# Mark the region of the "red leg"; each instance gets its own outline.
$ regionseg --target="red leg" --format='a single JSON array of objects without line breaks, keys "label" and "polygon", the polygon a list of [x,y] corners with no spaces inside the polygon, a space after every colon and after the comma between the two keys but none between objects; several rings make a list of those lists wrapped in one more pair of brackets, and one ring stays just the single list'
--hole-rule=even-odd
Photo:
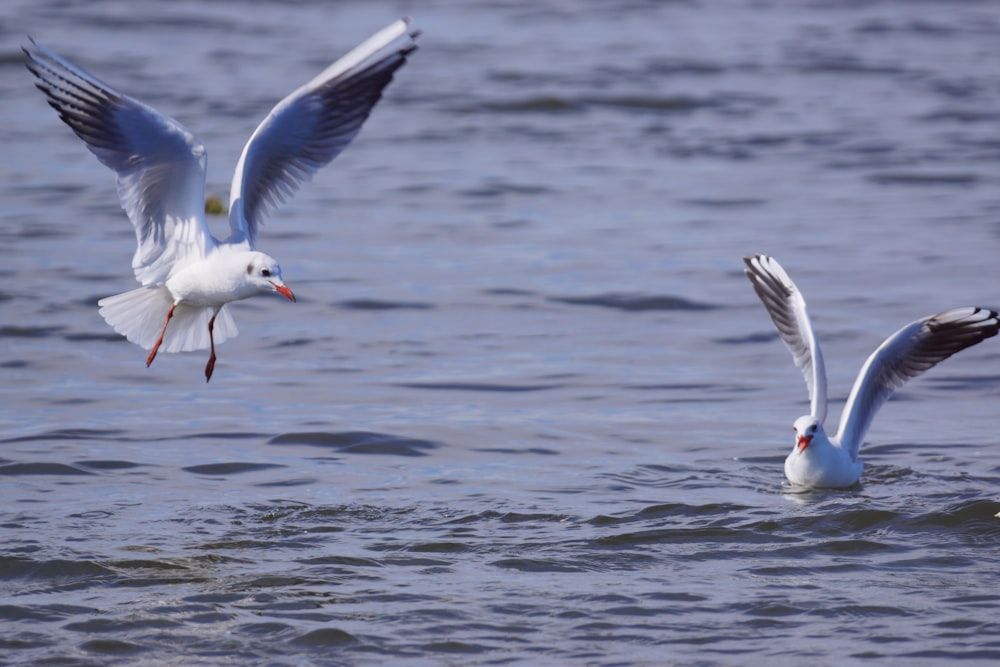
[{"label": "red leg", "polygon": [[176,305],[176,304],[171,306],[168,312],[162,329],[158,338],[146,360],[147,367],[149,367],[155,358],[158,350],[163,341],[163,340],[167,326],[173,315]]},{"label": "red leg", "polygon": [[210,379],[214,370],[214,366],[216,361],[216,357],[214,345],[214,327],[215,315],[213,315],[208,324],[208,329],[210,337],[210,356],[205,369],[206,381],[207,383]]}]

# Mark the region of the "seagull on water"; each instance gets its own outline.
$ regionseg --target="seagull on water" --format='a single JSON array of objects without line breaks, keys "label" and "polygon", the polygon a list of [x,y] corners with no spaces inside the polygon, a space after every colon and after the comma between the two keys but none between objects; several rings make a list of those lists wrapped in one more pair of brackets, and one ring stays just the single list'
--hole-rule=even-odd
[{"label": "seagull on water", "polygon": [[794,484],[807,487],[842,488],[854,485],[860,477],[864,463],[858,458],[860,445],[877,411],[901,385],[956,353],[998,333],[1000,324],[997,312],[979,307],[957,308],[919,319],[903,327],[886,339],[869,357],[861,369],[845,405],[837,434],[831,439],[822,428],[827,412],[827,392],[824,362],[801,292],[778,262],[769,256],[759,254],[744,258],[747,275],[804,377],[810,396],[810,413],[794,421],[795,443],[784,464],[785,476]]},{"label": "seagull on water", "polygon": [[284,283],[278,261],[255,248],[258,228],[267,214],[340,153],[353,140],[392,77],[415,48],[419,32],[410,28],[410,19],[401,19],[382,29],[279,102],[253,132],[238,161],[230,190],[229,237],[220,241],[211,235],[205,219],[206,149],[196,137],[175,120],[117,90],[33,40],[25,50],[28,67],[51,106],[103,164],[117,173],[117,190],[122,205],[134,227],[138,245],[131,264],[141,288],[99,300],[100,314],[115,331],[149,351],[146,363],[149,367],[158,353],[211,349],[204,376],[210,380],[216,360],[215,343],[237,335],[237,328],[225,304],[260,294],[277,293],[294,302],[293,291]]}]

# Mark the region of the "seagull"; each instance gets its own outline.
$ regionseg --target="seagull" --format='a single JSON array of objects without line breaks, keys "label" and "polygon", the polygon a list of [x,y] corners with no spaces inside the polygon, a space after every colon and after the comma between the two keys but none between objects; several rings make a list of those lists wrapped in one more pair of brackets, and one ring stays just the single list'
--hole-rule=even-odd
[{"label": "seagull", "polygon": [[956,353],[998,334],[1000,323],[997,312],[981,307],[961,307],[919,319],[901,328],[884,341],[868,358],[859,373],[843,410],[837,434],[831,439],[822,428],[827,412],[827,392],[824,362],[801,292],[778,262],[769,256],[759,254],[744,258],[745,272],[805,379],[810,398],[810,413],[794,421],[795,443],[784,464],[785,475],[792,484],[813,488],[845,488],[854,485],[860,477],[864,463],[858,458],[860,445],[877,411],[900,386]]},{"label": "seagull", "polygon": [[240,154],[231,185],[229,215],[230,236],[222,241],[212,236],[205,219],[206,150],[200,141],[177,121],[116,90],[34,40],[24,49],[28,68],[37,78],[36,84],[65,123],[81,138],[99,161],[117,173],[117,190],[122,206],[134,226],[138,246],[132,261],[133,274],[142,287],[99,300],[100,314],[115,331],[150,352],[145,362],[148,368],[158,353],[211,349],[204,376],[210,381],[216,361],[215,344],[237,335],[237,328],[225,304],[260,294],[278,293],[294,303],[295,295],[283,281],[279,262],[256,248],[257,231],[266,216],[335,157],[353,140],[389,82],[415,48],[419,31],[411,29],[408,17],[385,27],[280,101],[257,127]]}]

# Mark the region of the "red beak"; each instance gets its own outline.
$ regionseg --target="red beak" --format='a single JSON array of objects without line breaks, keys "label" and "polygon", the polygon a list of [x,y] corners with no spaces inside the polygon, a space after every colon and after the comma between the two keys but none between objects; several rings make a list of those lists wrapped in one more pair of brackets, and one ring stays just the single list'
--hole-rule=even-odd
[{"label": "red beak", "polygon": [[276,291],[294,303],[296,301],[295,296],[289,288],[283,284],[278,284],[273,282],[271,283]]},{"label": "red beak", "polygon": [[811,435],[801,435],[798,439],[798,448],[800,452],[804,450],[810,443],[813,436]]}]

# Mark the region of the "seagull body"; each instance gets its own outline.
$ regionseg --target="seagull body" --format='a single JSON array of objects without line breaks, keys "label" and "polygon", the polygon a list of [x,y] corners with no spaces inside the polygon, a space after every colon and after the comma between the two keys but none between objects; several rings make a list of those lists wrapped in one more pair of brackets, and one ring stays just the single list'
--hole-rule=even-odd
[{"label": "seagull body", "polygon": [[901,385],[954,354],[997,334],[1000,329],[1000,319],[996,311],[975,307],[957,308],[917,320],[905,326],[886,339],[868,358],[859,373],[844,407],[837,435],[829,437],[822,426],[827,414],[827,392],[824,362],[802,295],[783,268],[773,258],[760,254],[744,258],[745,271],[805,379],[810,397],[810,413],[794,421],[795,443],[784,464],[785,475],[792,483],[807,487],[840,488],[852,486],[860,477],[864,463],[858,458],[859,448],[876,412]]},{"label": "seagull body", "polygon": [[212,377],[216,357],[214,345],[238,334],[226,304],[260,294],[277,293],[294,302],[293,292],[283,282],[279,262],[255,248],[257,230],[266,215],[333,159],[353,140],[395,72],[417,46],[408,18],[384,28],[279,102],[251,135],[239,158],[230,190],[230,237],[220,241],[211,235],[205,217],[206,151],[198,139],[178,122],[117,91],[90,74],[32,40],[27,65],[51,105],[101,162],[116,172],[119,198],[135,229],[138,246],[131,264],[140,288],[99,300],[100,313],[114,330],[149,351],[147,367],[158,353],[211,349],[205,380]]}]

